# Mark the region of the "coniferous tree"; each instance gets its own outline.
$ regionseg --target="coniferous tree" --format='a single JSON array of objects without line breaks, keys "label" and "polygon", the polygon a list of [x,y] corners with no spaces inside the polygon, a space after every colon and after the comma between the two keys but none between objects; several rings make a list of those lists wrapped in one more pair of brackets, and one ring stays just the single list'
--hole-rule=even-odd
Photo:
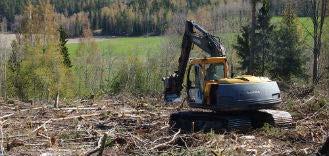
[{"label": "coniferous tree", "polygon": [[296,13],[294,11],[293,6],[290,4],[286,6],[284,13],[283,20],[277,33],[277,37],[275,42],[275,46],[273,49],[273,53],[275,54],[273,67],[271,71],[272,76],[275,77],[280,78],[286,81],[290,81],[293,77],[306,78],[305,71],[306,58],[304,49],[305,49],[304,43],[301,38],[302,31],[299,29],[296,21],[297,19]]},{"label": "coniferous tree", "polygon": [[233,46],[237,51],[238,56],[241,58],[240,65],[242,70],[247,70],[249,66],[250,58],[250,39],[249,41],[250,26],[246,25],[248,26],[243,26],[241,30],[241,36],[240,34],[237,38],[237,44]]},{"label": "coniferous tree", "polygon": [[248,70],[247,69],[248,74],[255,74],[255,70],[254,68],[256,67],[255,62],[256,44],[256,27],[257,23],[256,16],[256,9],[257,3],[261,0],[252,0],[250,1],[251,5],[251,19],[250,36],[249,34],[250,42],[250,52],[249,57],[250,57],[249,61]]},{"label": "coniferous tree", "polygon": [[[234,47],[237,51],[237,52],[241,59],[241,63],[242,69],[247,69],[248,73],[251,74],[263,75],[270,70],[271,60],[269,56],[273,43],[273,38],[272,38],[274,27],[270,23],[271,17],[269,13],[269,0],[263,0],[263,5],[258,14],[255,25],[256,25],[254,34],[250,26],[246,26],[242,27],[241,34],[237,39],[237,43]],[[252,44],[253,39],[255,43]]]},{"label": "coniferous tree", "polygon": [[63,58],[63,64],[68,68],[72,67],[72,66],[69,54],[68,49],[66,46],[66,44],[68,41],[68,36],[63,27],[61,25],[59,29],[58,30],[58,31],[60,35],[60,44],[61,54]]},{"label": "coniferous tree", "polygon": [[263,75],[263,76],[270,70],[271,66],[271,60],[270,58],[272,54],[271,52],[273,44],[273,38],[274,26],[270,23],[271,19],[270,11],[269,0],[263,0],[263,5],[260,9],[257,17],[257,21],[255,37],[256,38],[255,47],[255,65],[254,70],[257,75]]},{"label": "coniferous tree", "polygon": [[23,56],[21,41],[19,37],[16,37],[17,41],[15,40],[11,43],[12,51],[8,61],[8,73],[7,82],[8,86],[9,96],[15,96],[19,98],[20,100],[25,101],[28,99],[27,90],[26,80],[24,80],[24,76],[21,74],[22,54]]}]

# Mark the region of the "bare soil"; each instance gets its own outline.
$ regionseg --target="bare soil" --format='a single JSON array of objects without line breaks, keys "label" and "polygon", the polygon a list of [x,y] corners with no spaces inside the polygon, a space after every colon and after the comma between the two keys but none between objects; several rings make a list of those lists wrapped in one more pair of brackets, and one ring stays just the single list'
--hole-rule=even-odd
[{"label": "bare soil", "polygon": [[0,33],[0,48],[9,49],[11,49],[11,44],[14,39],[15,41],[15,34],[8,34]]},{"label": "bare soil", "polygon": [[[115,38],[115,36],[94,36],[93,39],[97,42],[99,42],[107,40],[113,38]],[[69,39],[68,40],[68,44],[75,43],[80,43],[82,39],[83,38],[71,38]]]}]

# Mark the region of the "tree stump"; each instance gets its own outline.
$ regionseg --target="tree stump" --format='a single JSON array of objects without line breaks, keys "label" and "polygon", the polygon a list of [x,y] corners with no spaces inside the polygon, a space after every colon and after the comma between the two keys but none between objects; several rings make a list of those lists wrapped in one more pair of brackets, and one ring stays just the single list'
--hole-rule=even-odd
[{"label": "tree stump", "polygon": [[318,155],[323,156],[329,156],[329,136],[326,141],[320,150],[319,149]]}]

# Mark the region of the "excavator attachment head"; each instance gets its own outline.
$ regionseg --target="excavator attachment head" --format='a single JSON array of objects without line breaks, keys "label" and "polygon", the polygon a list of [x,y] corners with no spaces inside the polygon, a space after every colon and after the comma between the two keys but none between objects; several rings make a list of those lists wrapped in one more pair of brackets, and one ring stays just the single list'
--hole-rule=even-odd
[{"label": "excavator attachment head", "polygon": [[162,79],[164,83],[164,99],[166,103],[177,103],[181,101],[180,92],[181,89],[180,88],[177,84],[178,84],[177,82],[178,80],[176,72],[168,77],[166,77],[162,78]]},{"label": "excavator attachment head", "polygon": [[182,102],[182,99],[179,95],[175,94],[165,94],[165,97],[164,98],[166,103],[169,104],[173,104]]}]

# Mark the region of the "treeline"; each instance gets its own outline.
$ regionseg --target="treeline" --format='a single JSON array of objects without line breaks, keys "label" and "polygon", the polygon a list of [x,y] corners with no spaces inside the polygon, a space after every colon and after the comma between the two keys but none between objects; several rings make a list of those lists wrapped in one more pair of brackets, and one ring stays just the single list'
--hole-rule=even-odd
[{"label": "treeline", "polygon": [[[237,10],[244,7],[248,8],[249,0],[236,0],[232,1],[220,0],[177,0],[173,1],[169,0],[73,0],[50,0],[50,1],[58,15],[58,22],[63,25],[70,37],[82,35],[82,23],[86,20],[90,21],[91,28],[97,35],[137,35],[152,34],[157,35],[162,34],[168,29],[171,22],[177,15],[182,14],[186,15],[203,12],[206,14],[209,10],[221,7],[223,8],[228,7],[231,9],[223,13],[224,19],[229,19],[233,12],[238,11],[238,13],[233,13],[236,16],[249,16],[242,10]],[[0,18],[7,23],[6,26],[6,30],[13,31],[20,31],[20,25],[24,8],[29,1],[36,5],[40,0],[2,0],[0,3]],[[284,1],[280,0],[274,0],[276,1],[271,1],[272,15],[281,15]],[[296,1],[300,7],[299,12],[302,15],[306,15],[304,8],[307,8],[306,0]]]}]

